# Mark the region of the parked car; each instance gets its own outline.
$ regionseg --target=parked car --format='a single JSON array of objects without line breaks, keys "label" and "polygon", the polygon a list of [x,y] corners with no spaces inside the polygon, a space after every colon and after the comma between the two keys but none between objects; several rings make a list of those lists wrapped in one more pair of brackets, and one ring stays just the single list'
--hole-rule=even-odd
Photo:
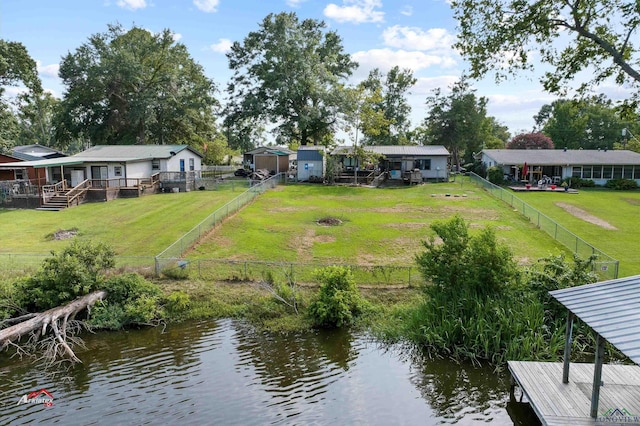
[{"label": "parked car", "polygon": [[243,168],[239,168],[241,169],[237,169],[234,173],[235,176],[240,177],[246,177],[250,175],[251,173],[252,172]]}]

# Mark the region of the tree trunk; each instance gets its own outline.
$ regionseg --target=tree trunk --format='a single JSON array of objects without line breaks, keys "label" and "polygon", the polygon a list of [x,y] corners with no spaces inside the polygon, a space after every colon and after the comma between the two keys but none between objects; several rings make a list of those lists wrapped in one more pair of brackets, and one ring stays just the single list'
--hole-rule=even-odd
[{"label": "tree trunk", "polygon": [[69,318],[73,319],[77,313],[91,306],[105,297],[107,293],[104,291],[97,291],[79,298],[65,305],[50,309],[44,312],[36,314],[32,317],[24,321],[7,328],[0,330],[0,350],[4,350],[9,345],[24,336],[34,332],[38,336],[45,335],[49,326],[53,332],[56,339],[70,359],[75,362],[80,362],[66,342],[66,329]]}]

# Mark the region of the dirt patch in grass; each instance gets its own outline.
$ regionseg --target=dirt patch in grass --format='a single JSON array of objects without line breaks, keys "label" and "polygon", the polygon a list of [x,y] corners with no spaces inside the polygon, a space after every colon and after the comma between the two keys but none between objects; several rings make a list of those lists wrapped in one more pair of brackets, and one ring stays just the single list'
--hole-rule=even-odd
[{"label": "dirt patch in grass", "polygon": [[390,223],[383,225],[384,227],[396,229],[416,229],[428,227],[429,225],[425,223],[417,222],[403,222],[399,223]]},{"label": "dirt patch in grass", "polygon": [[78,230],[77,228],[73,228],[71,229],[63,230],[59,230],[53,233],[47,235],[46,238],[48,240],[65,240],[70,239],[74,237],[78,234]]},{"label": "dirt patch in grass", "polygon": [[344,222],[340,219],[335,217],[326,217],[319,219],[317,222],[318,225],[323,226],[337,226],[343,223]]},{"label": "dirt patch in grass", "polygon": [[640,199],[628,198],[622,198],[622,200],[632,205],[640,205]]},{"label": "dirt patch in grass", "polygon": [[596,225],[608,230],[617,230],[617,228],[604,220],[592,215],[589,213],[575,206],[565,203],[561,203],[559,202],[554,204],[563,209],[572,215],[580,219],[585,221]]}]

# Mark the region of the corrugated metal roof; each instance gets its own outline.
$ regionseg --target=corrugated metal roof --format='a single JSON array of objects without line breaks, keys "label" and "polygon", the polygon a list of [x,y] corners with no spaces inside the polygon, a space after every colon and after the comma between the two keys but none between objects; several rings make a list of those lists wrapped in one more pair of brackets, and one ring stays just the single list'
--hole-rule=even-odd
[{"label": "corrugated metal roof", "polygon": [[[159,158],[168,158],[175,154],[189,148],[189,145],[97,145],[73,156],[77,158],[84,158],[120,161],[132,161]],[[195,153],[197,151],[191,150]]]},{"label": "corrugated metal roof", "polygon": [[563,149],[517,150],[501,149],[493,150],[489,149],[481,152],[494,160],[497,164],[506,165],[522,164],[526,162],[530,165],[536,165],[549,166],[554,165],[558,166],[569,165],[640,165],[640,154],[627,150],[570,150],[564,151]]},{"label": "corrugated metal roof", "polygon": [[617,348],[634,362],[640,365],[640,275],[553,291],[549,293],[590,327]]},{"label": "corrugated metal roof", "polygon": [[[366,150],[387,156],[449,156],[449,152],[444,146],[436,145],[417,146],[413,145],[367,146],[369,145],[361,147]],[[353,150],[353,146],[339,146],[333,150],[332,155],[347,154]]]}]

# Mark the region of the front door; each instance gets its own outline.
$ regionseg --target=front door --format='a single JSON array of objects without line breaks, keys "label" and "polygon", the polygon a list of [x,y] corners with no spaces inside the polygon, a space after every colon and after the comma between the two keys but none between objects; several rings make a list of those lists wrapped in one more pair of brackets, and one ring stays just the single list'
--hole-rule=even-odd
[{"label": "front door", "polygon": [[84,174],[84,170],[77,170],[75,169],[71,171],[71,187],[75,187],[83,181],[85,180]]},{"label": "front door", "polygon": [[107,166],[92,166],[91,169],[92,186],[97,187],[103,187],[103,188],[107,187],[108,170]]}]

